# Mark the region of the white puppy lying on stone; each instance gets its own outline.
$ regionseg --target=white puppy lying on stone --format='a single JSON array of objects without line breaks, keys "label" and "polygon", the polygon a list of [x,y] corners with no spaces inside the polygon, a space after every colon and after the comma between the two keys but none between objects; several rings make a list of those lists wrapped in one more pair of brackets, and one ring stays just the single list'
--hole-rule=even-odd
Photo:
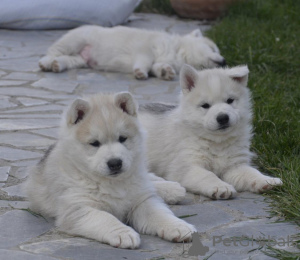
[{"label": "white puppy lying on stone", "polygon": [[282,184],[281,179],[265,176],[251,165],[251,159],[253,155],[250,150],[252,131],[252,126],[251,122],[252,116],[250,91],[247,87],[249,69],[245,65],[231,68],[217,68],[198,71],[186,64],[182,69],[180,75],[180,82],[182,90],[179,105],[171,105],[159,103],[146,105],[141,107],[140,116],[141,121],[148,133],[147,143],[150,171],[168,180],[178,182],[190,192],[199,193],[214,199],[227,199],[235,196],[236,191],[262,192]]},{"label": "white puppy lying on stone", "polygon": [[[120,93],[113,95],[97,95],[88,99],[76,99],[68,110],[62,121],[60,139],[46,154],[39,164],[32,169],[27,180],[26,190],[31,205],[31,209],[44,215],[56,218],[56,225],[63,231],[72,234],[88,237],[116,247],[127,248],[137,248],[140,244],[139,232],[144,234],[155,235],[167,240],[176,242],[185,241],[190,241],[195,228],[191,225],[176,217],[166,205],[156,194],[154,185],[149,179],[145,164],[143,131],[137,118],[137,109],[135,101],[129,93]],[[160,189],[169,188],[158,180],[160,184],[155,188]],[[171,190],[160,193],[166,196],[175,192]],[[177,184],[171,183],[171,188],[181,187]],[[183,191],[179,189],[179,194]]]},{"label": "white puppy lying on stone", "polygon": [[197,68],[208,67],[208,68],[225,65],[225,60],[219,53],[218,47],[209,39],[203,36],[200,30],[196,30],[191,33],[184,36],[174,35],[163,32],[129,28],[120,26],[112,28],[106,28],[98,26],[83,26],[72,30],[55,42],[48,50],[47,55],[40,59],[39,64],[40,68],[45,71],[61,72],[68,69],[86,67],[91,67],[95,69],[107,71],[113,71],[127,73],[133,73],[137,79],[146,79],[149,72],[156,77],[166,80],[172,80],[185,62]]}]

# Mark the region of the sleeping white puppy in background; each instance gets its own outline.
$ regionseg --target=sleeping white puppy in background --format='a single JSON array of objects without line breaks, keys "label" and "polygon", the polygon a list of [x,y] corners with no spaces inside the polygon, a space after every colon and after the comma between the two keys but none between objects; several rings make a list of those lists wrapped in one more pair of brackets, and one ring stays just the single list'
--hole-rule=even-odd
[{"label": "sleeping white puppy in background", "polygon": [[253,155],[250,150],[252,131],[251,118],[252,120],[251,97],[250,92],[247,86],[249,69],[245,65],[232,68],[217,68],[198,71],[186,64],[182,69],[180,75],[180,82],[182,90],[179,105],[171,105],[159,103],[149,104],[141,107],[140,114],[141,121],[148,133],[147,143],[150,171],[166,179],[178,182],[189,191],[207,196],[214,199],[227,199],[235,196],[236,191],[262,192],[282,184],[281,179],[265,176],[251,165],[251,159]]},{"label": "sleeping white puppy in background", "polygon": [[219,50],[215,43],[203,36],[200,30],[195,30],[191,33],[184,36],[181,36],[164,32],[130,28],[120,26],[112,28],[107,28],[89,25],[80,27],[72,30],[63,36],[52,45],[48,50],[47,55],[40,59],[39,64],[40,68],[44,71],[60,72],[68,69],[85,67],[89,67],[100,70],[121,72],[126,73],[133,73],[136,79],[147,79],[149,73],[159,78],[166,80],[172,80],[179,71],[184,63],[189,64],[197,68],[209,68],[225,65],[225,59],[219,54]]},{"label": "sleeping white puppy in background", "polygon": [[[193,226],[174,216],[172,212],[156,194],[154,185],[148,177],[156,178],[147,173],[144,154],[144,141],[143,132],[137,117],[137,106],[130,93],[119,93],[111,95],[97,95],[88,99],[77,99],[72,103],[62,121],[60,137],[58,141],[46,154],[39,164],[32,169],[26,184],[26,190],[30,203],[30,208],[46,216],[55,217],[59,229],[68,233],[87,237],[121,248],[137,248],[140,244],[140,237],[137,231],[144,234],[155,235],[172,242],[190,241],[195,230]],[[161,189],[171,188],[172,190],[160,192],[165,196],[172,196],[178,187],[179,196],[183,189],[177,184],[165,182],[158,180],[159,184],[156,188]]]}]

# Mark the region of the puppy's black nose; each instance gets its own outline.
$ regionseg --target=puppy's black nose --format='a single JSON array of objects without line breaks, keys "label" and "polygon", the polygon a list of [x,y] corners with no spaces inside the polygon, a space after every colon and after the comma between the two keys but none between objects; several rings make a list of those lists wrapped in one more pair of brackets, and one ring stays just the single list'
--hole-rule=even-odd
[{"label": "puppy's black nose", "polygon": [[227,64],[225,59],[221,60],[223,61],[217,62],[218,66],[223,67],[225,67]]},{"label": "puppy's black nose", "polygon": [[110,159],[107,163],[108,168],[109,168],[112,173],[112,174],[116,174],[117,173],[121,170],[122,166],[122,160],[118,158],[112,158],[114,159]]},{"label": "puppy's black nose", "polygon": [[219,114],[216,119],[218,123],[222,126],[228,124],[229,120],[229,116],[226,114],[222,114],[224,113],[220,114]]}]

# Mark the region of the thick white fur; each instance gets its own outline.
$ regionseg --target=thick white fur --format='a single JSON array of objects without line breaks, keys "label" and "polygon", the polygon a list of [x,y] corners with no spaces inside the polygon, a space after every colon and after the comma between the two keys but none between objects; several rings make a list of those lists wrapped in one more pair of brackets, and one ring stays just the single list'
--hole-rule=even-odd
[{"label": "thick white fur", "polygon": [[[148,132],[148,159],[150,170],[156,174],[169,180],[178,182],[190,192],[202,194],[215,199],[225,199],[233,197],[237,191],[243,191],[262,192],[282,183],[280,179],[266,176],[262,174],[256,169],[250,166],[252,154],[249,149],[252,135],[251,118],[252,118],[250,93],[247,87],[248,75],[248,67],[244,66],[223,69],[221,68],[209,69],[198,72],[186,64],[181,71],[180,78],[182,93],[179,104],[176,108],[164,112],[152,110],[142,109],[140,116],[142,123]],[[217,120],[219,115],[228,115],[228,120],[223,130]]]},{"label": "thick white fur", "polygon": [[137,79],[146,79],[150,71],[154,76],[167,80],[172,80],[181,67],[185,63],[198,67],[215,67],[219,65],[224,65],[225,61],[223,57],[219,54],[219,49],[212,41],[201,34],[200,30],[196,30],[191,33],[184,36],[172,35],[165,32],[153,31],[123,27],[106,28],[98,26],[84,26],[72,30],[57,41],[50,47],[46,55],[39,62],[40,68],[45,71],[49,71],[60,72],[68,69],[86,67],[90,67],[101,70],[128,73],[133,73]]},{"label": "thick white fur", "polygon": [[[54,147],[31,172],[26,184],[26,191],[33,210],[52,217],[56,217],[56,224],[61,230],[71,234],[85,236],[116,247],[127,248],[137,248],[140,244],[140,237],[138,233],[157,235],[164,239],[176,242],[183,241],[190,241],[195,228],[181,219],[178,219],[156,194],[155,189],[147,174],[144,156],[144,142],[143,133],[136,115],[137,106],[130,93],[119,93],[114,95],[98,95],[88,99],[77,99],[69,108],[62,121],[60,138]],[[117,158],[122,160],[121,170],[116,172],[108,167],[108,161]],[[186,191],[179,187],[179,196]],[[170,191],[171,195],[170,200],[174,200],[174,191]],[[168,192],[163,190],[159,193],[168,196]],[[125,141],[120,141],[120,136],[127,137]],[[162,189],[169,187],[167,183],[164,187],[157,185]],[[96,140],[101,143],[98,148]]]}]

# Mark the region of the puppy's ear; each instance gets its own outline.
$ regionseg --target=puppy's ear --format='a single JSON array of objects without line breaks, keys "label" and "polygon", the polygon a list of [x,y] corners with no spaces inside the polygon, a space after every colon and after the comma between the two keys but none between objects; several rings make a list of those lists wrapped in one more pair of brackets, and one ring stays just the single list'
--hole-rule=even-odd
[{"label": "puppy's ear", "polygon": [[129,92],[123,92],[115,94],[114,100],[117,107],[118,107],[124,112],[132,116],[136,117],[137,115],[138,106],[133,97]]},{"label": "puppy's ear", "polygon": [[185,64],[181,69],[180,74],[180,83],[182,90],[183,94],[186,94],[190,92],[195,86],[197,82],[198,78],[198,74],[196,70],[192,67],[189,65]]},{"label": "puppy's ear", "polygon": [[247,66],[238,66],[227,70],[227,74],[232,80],[237,82],[244,86],[247,86],[249,70]]},{"label": "puppy's ear", "polygon": [[74,125],[78,123],[82,120],[83,120],[86,115],[90,109],[89,103],[87,101],[80,99],[76,99],[71,105],[68,110],[67,113],[67,124],[70,125]]},{"label": "puppy's ear", "polygon": [[191,36],[196,37],[203,37],[203,35],[200,29],[197,29],[193,31],[190,33]]}]

